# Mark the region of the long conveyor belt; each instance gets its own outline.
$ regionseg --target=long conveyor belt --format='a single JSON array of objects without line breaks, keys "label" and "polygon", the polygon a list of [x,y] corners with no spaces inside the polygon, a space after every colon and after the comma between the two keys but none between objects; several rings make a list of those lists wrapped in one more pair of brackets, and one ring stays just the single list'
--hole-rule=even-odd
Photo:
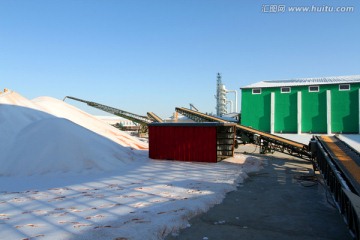
[{"label": "long conveyor belt", "polygon": [[[245,143],[254,143],[260,146],[262,153],[274,151],[284,152],[285,153],[298,155],[300,157],[304,157],[311,158],[308,145],[303,144],[271,134],[248,127],[238,124],[236,125],[237,131],[237,136]],[[188,117],[193,120],[197,122],[229,122],[223,119],[213,116],[208,115],[200,112],[191,110],[186,108],[181,108],[177,107],[176,111],[183,115]]]},{"label": "long conveyor belt", "polygon": [[149,117],[136,114],[130,112],[115,108],[109,106],[94,102],[81,99],[75,97],[67,96],[63,99],[64,102],[66,98],[67,98],[81,102],[86,103],[87,105],[101,110],[129,120],[140,125],[139,133],[145,133],[148,131],[147,124],[153,122]]},{"label": "long conveyor belt", "polygon": [[63,100],[64,102],[66,98],[67,98],[81,102],[85,103],[90,106],[101,110],[127,119],[139,124],[144,125],[145,125],[152,122],[147,116],[143,116],[126,111],[112,107],[98,103],[81,99],[76,97],[66,96]]}]

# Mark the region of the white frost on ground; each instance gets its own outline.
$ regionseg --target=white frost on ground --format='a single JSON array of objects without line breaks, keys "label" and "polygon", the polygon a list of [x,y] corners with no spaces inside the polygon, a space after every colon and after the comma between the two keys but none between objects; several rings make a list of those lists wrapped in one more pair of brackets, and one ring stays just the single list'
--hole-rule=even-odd
[{"label": "white frost on ground", "polygon": [[147,144],[103,123],[95,118],[65,103],[55,99],[44,97],[31,101],[14,92],[8,92],[0,96],[0,239],[8,239],[122,239],[160,239],[170,232],[186,226],[189,218],[222,201],[226,193],[236,188],[237,183],[242,182],[248,172],[260,170],[262,162],[258,158],[239,155],[220,163],[196,163],[169,161],[149,160],[148,155]]},{"label": "white frost on ground", "polygon": [[292,140],[293,141],[304,144],[308,145],[310,141],[313,136],[313,134],[280,134],[276,133],[277,136]]},{"label": "white frost on ground", "polygon": [[360,134],[343,134],[338,137],[343,141],[350,145],[351,147],[360,152]]},{"label": "white frost on ground", "polygon": [[[301,143],[308,145],[310,141],[313,135],[319,136],[323,135],[327,135],[325,134],[275,134],[275,135],[288,139]],[[341,134],[337,136],[340,138],[338,139],[340,139],[348,144],[355,149],[355,150],[360,151],[360,134]]]}]

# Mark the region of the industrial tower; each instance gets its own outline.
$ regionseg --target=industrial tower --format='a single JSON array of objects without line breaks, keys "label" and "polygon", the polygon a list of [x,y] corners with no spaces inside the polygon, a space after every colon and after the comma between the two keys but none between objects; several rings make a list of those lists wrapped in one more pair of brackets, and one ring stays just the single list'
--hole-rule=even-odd
[{"label": "industrial tower", "polygon": [[218,116],[222,116],[227,113],[226,105],[227,101],[226,96],[226,90],[224,85],[222,84],[220,72],[217,75],[217,92],[215,96],[216,100],[216,115]]},{"label": "industrial tower", "polygon": [[[237,91],[235,90],[228,90],[222,82],[220,73],[218,73],[217,76],[217,92],[215,96],[216,100],[216,115],[218,116],[222,116],[228,113],[238,113],[238,107],[237,105],[238,99]],[[233,109],[233,101],[231,100],[227,100],[227,93],[234,93],[235,95],[235,112]],[[230,103],[230,108],[229,112],[227,110],[227,104]]]}]

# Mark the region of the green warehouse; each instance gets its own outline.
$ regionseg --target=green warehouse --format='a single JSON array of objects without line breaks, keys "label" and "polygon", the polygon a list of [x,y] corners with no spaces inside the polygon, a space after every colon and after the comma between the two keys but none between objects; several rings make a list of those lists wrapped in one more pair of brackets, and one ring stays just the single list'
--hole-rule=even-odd
[{"label": "green warehouse", "polygon": [[334,133],[360,133],[360,75],[348,76],[317,78],[310,78],[289,80],[271,81],[264,81],[249,85],[241,88],[242,93],[241,104],[241,124],[259,130],[274,133],[325,133],[329,134]]}]

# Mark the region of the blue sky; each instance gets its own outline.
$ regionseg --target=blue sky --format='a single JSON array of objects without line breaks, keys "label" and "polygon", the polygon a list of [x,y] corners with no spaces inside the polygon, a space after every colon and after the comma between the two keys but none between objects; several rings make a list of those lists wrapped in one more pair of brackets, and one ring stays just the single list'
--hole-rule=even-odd
[{"label": "blue sky", "polygon": [[[220,72],[227,89],[236,89],[258,81],[310,77],[335,76],[360,74],[360,0],[354,0],[199,0],[63,0],[0,0],[0,88],[9,88],[30,99],[40,96],[50,96],[60,99],[68,95],[105,104],[142,115],[151,110],[162,117],[169,117],[177,106],[188,107],[191,102],[202,112],[215,112],[216,73]],[[354,13],[296,13],[287,11],[280,13],[263,13],[264,5],[307,6],[354,6]],[[95,114],[103,114],[69,99],[69,103]]]}]

